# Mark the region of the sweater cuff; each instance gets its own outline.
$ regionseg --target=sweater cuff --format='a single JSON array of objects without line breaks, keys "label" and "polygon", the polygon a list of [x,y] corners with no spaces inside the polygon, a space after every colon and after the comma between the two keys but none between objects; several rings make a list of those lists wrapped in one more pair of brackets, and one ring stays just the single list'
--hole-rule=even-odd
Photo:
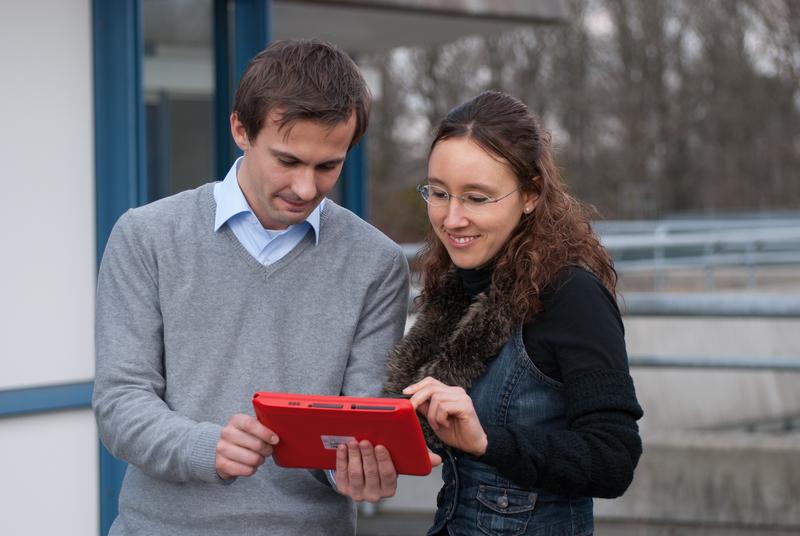
[{"label": "sweater cuff", "polygon": [[219,441],[222,428],[218,425],[211,423],[199,423],[195,441],[190,457],[190,469],[194,478],[204,482],[213,483],[220,483],[227,484],[232,483],[235,479],[224,480],[216,473],[216,447]]},{"label": "sweater cuff", "polygon": [[486,451],[482,456],[475,458],[481,462],[487,464],[493,467],[498,467],[519,456],[519,449],[515,437],[506,427],[502,426],[493,425],[484,427],[488,442]]}]

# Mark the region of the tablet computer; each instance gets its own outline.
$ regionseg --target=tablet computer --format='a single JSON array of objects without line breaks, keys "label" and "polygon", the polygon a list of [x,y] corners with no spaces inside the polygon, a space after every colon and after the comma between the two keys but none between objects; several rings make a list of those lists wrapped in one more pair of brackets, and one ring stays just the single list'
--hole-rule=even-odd
[{"label": "tablet computer", "polygon": [[339,444],[354,441],[369,440],[374,446],[383,445],[389,450],[397,474],[426,475],[432,471],[427,449],[418,419],[411,403],[405,399],[310,395],[266,392],[258,392],[252,397],[257,420],[278,434],[280,440],[274,449],[272,457],[277,465],[284,467],[326,469],[336,469],[336,449]]}]

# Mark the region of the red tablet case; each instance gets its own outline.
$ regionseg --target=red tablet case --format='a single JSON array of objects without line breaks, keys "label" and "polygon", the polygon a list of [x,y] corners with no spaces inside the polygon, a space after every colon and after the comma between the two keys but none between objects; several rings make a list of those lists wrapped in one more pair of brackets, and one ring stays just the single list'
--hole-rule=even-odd
[{"label": "red tablet case", "polygon": [[428,475],[431,471],[430,459],[418,419],[410,402],[406,399],[350,397],[258,392],[252,397],[256,415],[260,422],[278,434],[280,440],[273,453],[273,458],[277,465],[284,467],[331,469],[336,468],[336,448],[339,443],[348,441],[352,438],[358,441],[365,439],[371,442],[374,446],[383,445],[389,450],[397,474]]}]

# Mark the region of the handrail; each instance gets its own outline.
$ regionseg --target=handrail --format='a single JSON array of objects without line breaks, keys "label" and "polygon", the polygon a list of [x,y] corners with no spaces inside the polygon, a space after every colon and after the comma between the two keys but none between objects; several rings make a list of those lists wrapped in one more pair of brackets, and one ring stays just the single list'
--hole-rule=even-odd
[{"label": "handrail", "polygon": [[745,229],[787,227],[800,227],[800,217],[792,216],[779,218],[771,217],[704,219],[639,220],[600,220],[593,222],[595,229],[601,234],[651,234],[658,230],[669,233],[680,233],[704,231],[719,229]]},{"label": "handrail", "polygon": [[800,295],[762,293],[665,293],[631,292],[622,294],[618,299],[623,314],[633,316],[677,316],[700,317],[759,317],[782,318],[800,318]]},{"label": "handrail", "polygon": [[719,357],[697,356],[666,356],[662,355],[656,356],[630,355],[628,359],[630,367],[655,368],[674,368],[744,370],[758,370],[779,371],[800,372],[800,357]]},{"label": "handrail", "polygon": [[[772,318],[800,318],[800,294],[746,293],[666,293],[630,292],[619,295],[618,300],[622,314],[626,316],[648,316],[657,317],[670,316],[693,317],[713,317],[744,318],[749,317]],[[411,286],[409,293],[409,311],[413,312],[416,307],[415,300],[419,293],[419,287]]]},{"label": "handrail", "polygon": [[684,255],[676,257],[660,258],[655,265],[652,258],[648,258],[632,260],[618,260],[613,264],[618,273],[642,272],[649,272],[656,270],[727,267],[768,266],[800,265],[800,251],[790,252],[759,252],[754,252],[700,254],[694,256]]},{"label": "handrail", "polygon": [[[772,227],[768,228],[719,230],[672,234],[668,234],[663,232],[643,234],[639,233],[609,234],[601,236],[601,243],[613,253],[629,250],[636,250],[662,248],[680,248],[705,246],[711,244],[719,247],[728,246],[746,246],[752,244],[757,244],[764,250],[770,249],[766,246],[777,246],[789,249],[793,252],[800,250],[800,227]],[[418,242],[400,244],[408,260],[414,260],[424,244]],[[703,251],[697,256],[703,256]]]},{"label": "handrail", "polygon": [[745,229],[706,231],[675,234],[625,234],[605,235],[601,236],[601,242],[608,250],[637,249],[647,249],[655,247],[677,247],[700,246],[708,244],[743,245],[754,243],[776,243],[783,244],[790,243],[800,245],[800,228],[781,228]]},{"label": "handrail", "polygon": [[[651,272],[656,290],[664,289],[667,274],[670,270],[683,269],[703,269],[705,289],[711,289],[714,285],[714,269],[720,267],[739,267],[747,269],[747,288],[756,287],[758,267],[800,265],[800,219],[793,217],[781,219],[756,219],[676,221],[599,222],[600,240],[614,258],[615,266],[619,274]],[[401,245],[409,262],[415,261],[423,243],[407,243]]]}]

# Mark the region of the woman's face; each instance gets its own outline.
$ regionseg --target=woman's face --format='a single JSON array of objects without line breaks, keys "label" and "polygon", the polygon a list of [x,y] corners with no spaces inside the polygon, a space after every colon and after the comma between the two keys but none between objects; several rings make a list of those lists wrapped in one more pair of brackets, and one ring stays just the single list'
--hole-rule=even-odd
[{"label": "woman's face", "polygon": [[[428,215],[434,231],[447,250],[452,261],[458,268],[473,269],[482,267],[493,259],[507,241],[525,211],[533,211],[536,199],[535,195],[517,190],[519,183],[514,173],[505,162],[489,154],[468,138],[450,138],[437,143],[431,153],[428,165],[428,184],[440,188],[450,194],[449,202],[442,204],[428,203]],[[476,207],[457,198],[472,193],[487,196],[492,199],[503,198],[496,202],[489,202]]]}]

